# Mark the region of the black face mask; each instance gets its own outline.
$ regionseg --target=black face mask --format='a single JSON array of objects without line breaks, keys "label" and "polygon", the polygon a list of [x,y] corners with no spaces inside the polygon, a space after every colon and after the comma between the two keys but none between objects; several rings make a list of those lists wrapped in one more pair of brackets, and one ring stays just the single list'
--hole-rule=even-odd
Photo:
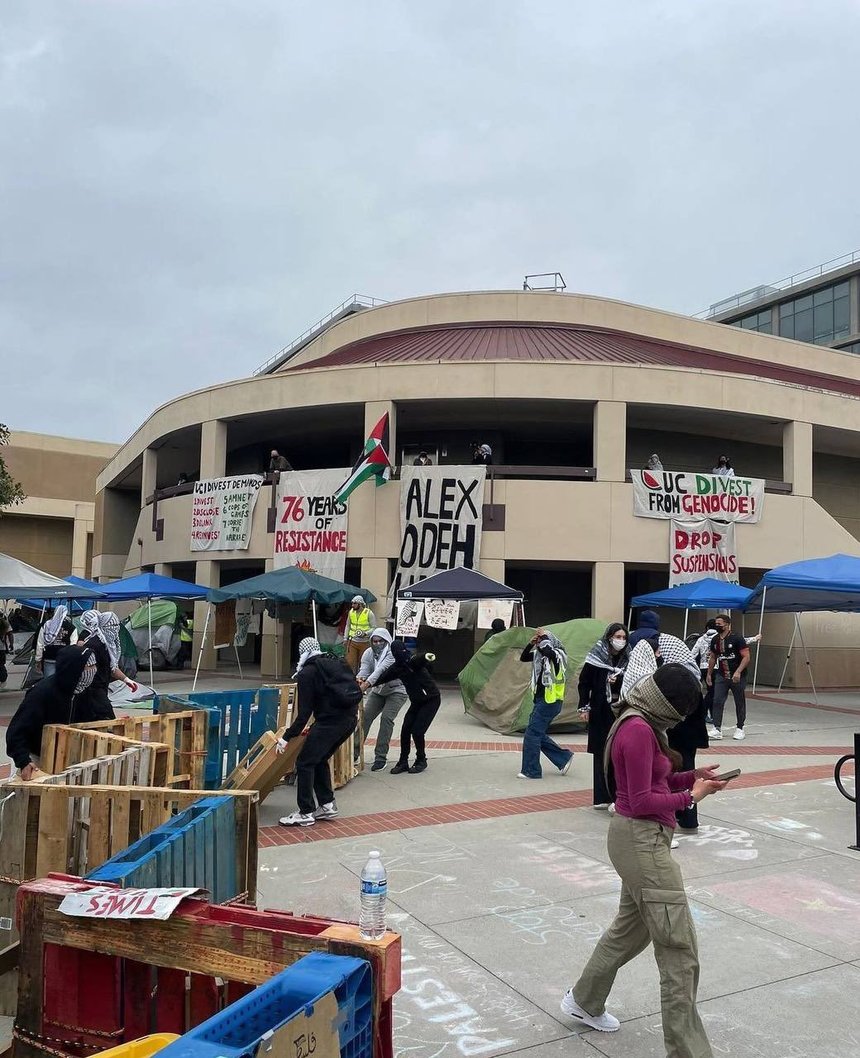
[{"label": "black face mask", "polygon": [[716,630],[718,635],[723,635],[726,631],[726,630],[725,626],[718,626],[720,625],[716,626]]}]

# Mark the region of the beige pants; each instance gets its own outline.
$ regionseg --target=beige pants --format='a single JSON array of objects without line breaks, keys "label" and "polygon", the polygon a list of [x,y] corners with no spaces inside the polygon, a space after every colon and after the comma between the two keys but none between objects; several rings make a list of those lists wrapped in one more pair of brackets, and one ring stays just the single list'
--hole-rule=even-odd
[{"label": "beige pants", "polygon": [[696,1008],[699,967],[697,941],[680,870],[670,853],[671,830],[656,823],[614,815],[609,824],[608,850],[611,861],[622,881],[620,904],[616,918],[600,939],[582,975],[573,990],[575,1000],[582,1009],[595,1016],[601,1014],[619,969],[652,944],[660,975],[662,1020],[667,1058],[712,1058],[713,1053]]},{"label": "beige pants", "polygon": [[362,640],[349,640],[346,645],[345,656],[345,660],[354,673],[358,672],[363,654],[370,644],[369,638]]}]

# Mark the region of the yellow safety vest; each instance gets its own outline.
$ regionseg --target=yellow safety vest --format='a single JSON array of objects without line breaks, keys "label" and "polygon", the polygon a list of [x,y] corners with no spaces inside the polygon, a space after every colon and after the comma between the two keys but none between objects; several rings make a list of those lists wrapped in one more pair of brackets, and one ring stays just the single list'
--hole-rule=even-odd
[{"label": "yellow safety vest", "polygon": [[362,638],[366,638],[369,634],[371,628],[369,608],[366,607],[357,612],[352,609],[349,612],[349,634],[348,638],[352,639],[359,633],[363,633]]},{"label": "yellow safety vest", "polygon": [[543,686],[545,703],[551,704],[556,702],[563,701],[566,687],[566,678],[563,666],[561,670],[558,674],[553,673],[553,682],[548,686]]}]

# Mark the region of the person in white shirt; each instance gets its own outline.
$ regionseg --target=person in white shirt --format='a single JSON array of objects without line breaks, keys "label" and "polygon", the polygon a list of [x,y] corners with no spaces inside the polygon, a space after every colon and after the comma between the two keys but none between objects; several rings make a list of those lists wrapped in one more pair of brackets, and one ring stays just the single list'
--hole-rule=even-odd
[{"label": "person in white shirt", "polygon": [[716,476],[727,477],[735,477],[735,472],[727,455],[723,454],[719,456],[716,466],[712,470],[712,474]]}]

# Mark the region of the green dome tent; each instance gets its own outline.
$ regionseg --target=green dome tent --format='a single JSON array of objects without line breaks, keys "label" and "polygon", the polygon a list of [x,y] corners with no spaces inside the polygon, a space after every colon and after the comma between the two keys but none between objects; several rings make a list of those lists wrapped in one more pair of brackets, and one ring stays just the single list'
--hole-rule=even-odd
[{"label": "green dome tent", "polygon": [[[531,667],[519,660],[522,651],[537,629],[522,627],[513,627],[490,638],[477,652],[459,674],[458,678],[466,712],[497,732],[508,734],[525,730],[533,705],[530,689]],[[577,711],[578,701],[577,680],[588,651],[605,631],[605,623],[592,619],[577,619],[545,627],[558,637],[568,653],[569,663],[565,698],[562,711],[552,727],[557,728],[582,720]]]}]

